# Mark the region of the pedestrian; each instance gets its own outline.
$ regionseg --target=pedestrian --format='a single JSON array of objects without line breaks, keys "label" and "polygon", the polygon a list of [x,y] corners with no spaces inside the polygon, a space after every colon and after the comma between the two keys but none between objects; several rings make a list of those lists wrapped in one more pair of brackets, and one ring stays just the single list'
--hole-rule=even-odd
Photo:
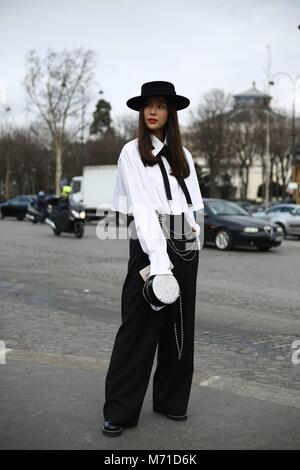
[{"label": "pedestrian", "polygon": [[[141,95],[127,100],[127,107],[139,112],[138,138],[125,143],[118,160],[118,170],[113,199],[113,210],[127,214],[134,229],[130,238],[128,268],[121,295],[121,305],[122,323],[116,335],[105,384],[104,422],[103,435],[114,437],[120,435],[124,429],[138,424],[143,401],[149,382],[155,355],[157,349],[157,362],[153,380],[153,411],[177,421],[185,421],[193,376],[196,285],[199,256],[200,227],[195,221],[195,213],[204,207],[192,157],[188,150],[182,146],[177,111],[189,107],[189,99],[176,93],[173,83],[162,81],[154,81],[142,84]],[[174,303],[159,308],[148,302],[143,294],[145,279],[139,272],[149,266],[149,276],[170,275],[175,277],[180,287],[180,295]]]},{"label": "pedestrian", "polygon": [[46,198],[45,193],[44,191],[39,191],[37,195],[37,211],[40,213],[41,217],[41,221],[43,224],[45,220],[47,215],[47,202]]},{"label": "pedestrian", "polygon": [[72,189],[70,186],[66,185],[64,186],[63,186],[61,194],[58,200],[58,204],[55,207],[54,213],[56,214],[56,222],[58,227],[60,231],[64,231],[67,227],[69,223],[70,198],[72,193]]}]

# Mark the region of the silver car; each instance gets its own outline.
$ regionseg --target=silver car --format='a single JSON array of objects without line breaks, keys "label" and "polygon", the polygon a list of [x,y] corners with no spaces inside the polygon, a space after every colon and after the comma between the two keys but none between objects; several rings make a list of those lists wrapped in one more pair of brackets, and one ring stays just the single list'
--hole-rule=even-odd
[{"label": "silver car", "polygon": [[280,204],[276,204],[263,211],[254,212],[251,214],[255,217],[262,218],[270,221],[272,220],[280,214],[285,213],[283,214],[288,214],[292,212],[297,206],[296,204],[287,204],[284,203]]},{"label": "silver car", "polygon": [[283,229],[285,236],[288,235],[298,236],[300,240],[300,205],[296,205],[292,212],[288,213],[278,213],[272,217],[272,222],[276,223],[278,225]]}]

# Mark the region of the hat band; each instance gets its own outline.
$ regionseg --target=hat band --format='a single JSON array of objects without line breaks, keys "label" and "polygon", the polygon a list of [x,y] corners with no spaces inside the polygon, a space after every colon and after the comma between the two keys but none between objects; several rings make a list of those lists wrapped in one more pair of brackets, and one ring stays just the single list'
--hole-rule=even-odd
[{"label": "hat band", "polygon": [[150,90],[146,90],[142,92],[142,97],[153,96],[176,96],[176,92],[175,92],[168,90],[165,91],[161,88],[153,88]]}]

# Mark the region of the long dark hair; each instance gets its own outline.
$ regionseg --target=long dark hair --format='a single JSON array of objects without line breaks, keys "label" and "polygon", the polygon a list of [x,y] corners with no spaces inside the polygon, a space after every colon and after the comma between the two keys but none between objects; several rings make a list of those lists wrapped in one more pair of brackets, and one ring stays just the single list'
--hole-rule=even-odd
[{"label": "long dark hair", "polygon": [[[174,105],[167,103],[168,113],[168,119],[164,129],[167,130],[168,145],[172,158],[171,170],[172,169],[171,175],[187,177],[190,173],[189,165],[184,154],[180,133],[178,119],[177,111]],[[152,166],[158,163],[158,159],[152,154],[152,149],[151,132],[146,125],[144,117],[144,105],[142,105],[139,112],[138,146],[139,152],[144,165]]]}]

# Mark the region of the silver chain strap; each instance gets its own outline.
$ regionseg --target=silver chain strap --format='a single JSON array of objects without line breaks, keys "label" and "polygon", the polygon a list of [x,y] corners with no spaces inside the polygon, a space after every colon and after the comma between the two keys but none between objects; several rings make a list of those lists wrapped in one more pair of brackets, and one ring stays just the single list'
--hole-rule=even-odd
[{"label": "silver chain strap", "polygon": [[[177,248],[171,238],[166,240],[172,250],[182,259],[185,261],[191,261],[196,257],[197,253],[197,249],[187,251],[186,249],[182,249]],[[191,258],[190,256],[190,252],[193,251],[193,254]]]},{"label": "silver chain strap", "polygon": [[[175,318],[174,326],[174,330],[176,345],[178,353],[178,360],[180,360],[182,355],[183,349],[184,335],[183,316],[182,306],[182,302],[181,291],[179,294],[179,300],[180,318],[181,338],[181,346],[179,346],[178,336],[177,333],[177,325],[176,320]],[[145,290],[146,282],[145,283],[142,290],[143,295],[146,302],[149,303],[147,299],[145,294]]]},{"label": "silver chain strap", "polygon": [[[197,238],[197,234],[193,240],[179,240],[185,242],[194,243],[195,247],[188,250],[185,248],[181,249],[176,246],[171,237],[171,235],[182,235],[182,233],[169,229],[169,232],[167,226],[163,223],[167,221],[166,220],[165,214],[158,214],[158,219],[161,224],[161,228],[164,234],[167,235],[166,240],[170,247],[179,257],[185,261],[191,261],[195,258],[200,247],[199,245],[200,241]],[[194,252],[192,257],[190,257],[190,252],[192,251]],[[193,233],[191,229],[187,234]]]},{"label": "silver chain strap", "polygon": [[183,318],[182,305],[182,301],[181,292],[179,295],[180,319],[181,335],[181,346],[180,348],[178,339],[177,330],[177,326],[176,321],[175,319],[174,326],[174,330],[176,343],[178,354],[178,360],[180,360],[182,355],[183,349],[184,335]]},{"label": "silver chain strap", "polygon": [[146,283],[145,281],[142,291],[144,298],[145,299],[147,303],[149,303],[146,297],[145,292]]}]

